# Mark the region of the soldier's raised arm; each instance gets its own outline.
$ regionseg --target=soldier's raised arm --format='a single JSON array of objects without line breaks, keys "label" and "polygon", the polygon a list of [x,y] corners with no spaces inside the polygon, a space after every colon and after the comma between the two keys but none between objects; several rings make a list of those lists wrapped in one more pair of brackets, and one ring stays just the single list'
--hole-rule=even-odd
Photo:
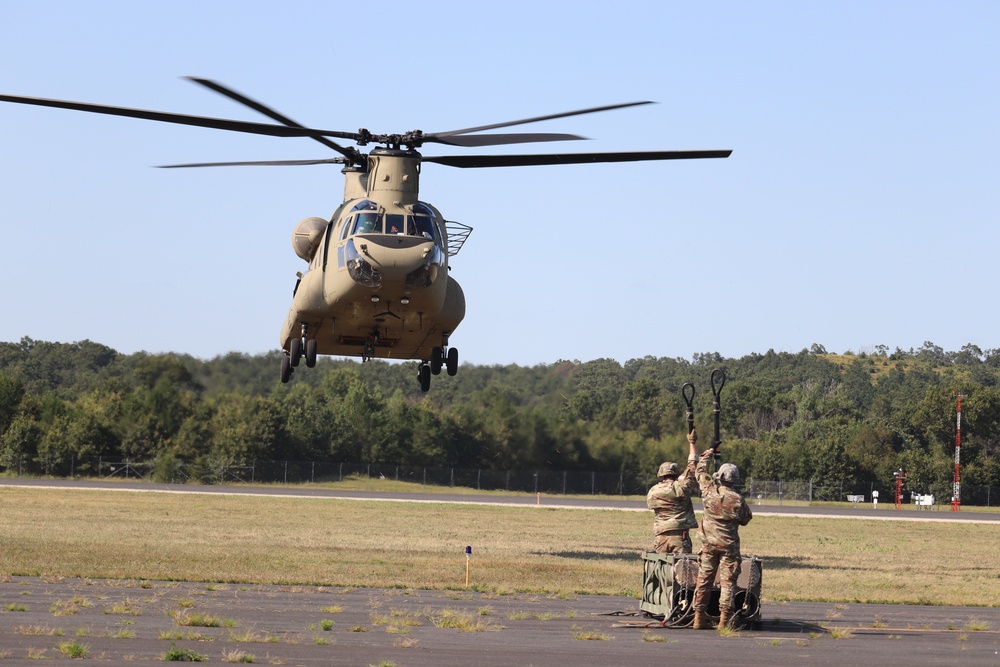
[{"label": "soldier's raised arm", "polygon": [[698,458],[698,454],[696,446],[697,438],[696,430],[692,429],[688,434],[689,454],[686,467],[681,477],[686,491],[690,494],[694,494],[698,491],[699,487],[696,475],[696,465]]}]

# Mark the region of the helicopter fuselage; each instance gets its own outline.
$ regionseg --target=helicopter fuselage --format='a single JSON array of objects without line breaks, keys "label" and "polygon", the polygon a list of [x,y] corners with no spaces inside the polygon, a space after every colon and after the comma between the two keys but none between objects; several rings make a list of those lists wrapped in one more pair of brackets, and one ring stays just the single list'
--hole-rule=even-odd
[{"label": "helicopter fuselage", "polygon": [[318,354],[425,360],[431,359],[435,348],[446,348],[449,337],[465,316],[465,298],[459,283],[449,276],[449,247],[445,220],[436,208],[417,199],[420,156],[413,151],[375,149],[369,157],[367,171],[346,167],[345,200],[328,221],[312,217],[301,222],[292,237],[297,254],[309,262],[308,270],[301,274],[280,337],[281,347],[288,353],[296,337]]},{"label": "helicopter fuselage", "polygon": [[[646,101],[608,105],[441,132],[413,130],[400,134],[377,134],[363,128],[355,132],[309,128],[215,81],[189,76],[191,81],[223,95],[279,123],[272,124],[44,98],[0,94],[0,102],[58,108],[266,136],[311,138],[340,155],[328,159],[209,162],[163,165],[167,168],[342,164],[345,177],[344,201],[329,218],[308,218],[299,223],[293,235],[293,248],[309,266],[296,283],[292,304],[280,334],[282,382],[287,382],[304,353],[307,366],[315,366],[317,354],[420,360],[417,377],[423,392],[429,389],[431,376],[446,368],[449,376],[457,374],[459,350],[449,346],[449,337],[465,316],[465,297],[459,284],[449,275],[449,258],[458,252],[472,228],[443,218],[436,208],[418,200],[420,167],[424,161],[455,168],[480,168],[722,158],[728,157],[732,150],[674,150],[423,156],[416,150],[430,142],[466,148],[585,139],[575,134],[544,132],[493,132],[499,129],[543,121],[650,104]],[[367,154],[331,139],[348,139],[360,146],[377,145]]]}]

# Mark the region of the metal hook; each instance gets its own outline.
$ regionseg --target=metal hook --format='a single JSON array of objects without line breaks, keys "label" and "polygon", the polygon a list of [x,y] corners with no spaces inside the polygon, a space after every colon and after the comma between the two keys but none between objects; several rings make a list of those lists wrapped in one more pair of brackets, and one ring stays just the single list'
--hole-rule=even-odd
[{"label": "metal hook", "polygon": [[[721,369],[714,369],[711,374],[711,383],[714,397],[717,404],[719,397],[726,381],[726,377],[725,372]],[[718,377],[718,387],[716,385]]]},{"label": "metal hook", "polygon": [[694,430],[694,385],[689,382],[685,382],[683,387],[681,387],[681,394],[684,398],[684,403],[687,404],[688,432],[689,433]]},{"label": "metal hook", "polygon": [[686,413],[688,425],[688,433],[690,434],[694,429],[694,420],[693,401],[695,394],[695,386],[689,382],[683,385],[681,392],[686,404]]}]

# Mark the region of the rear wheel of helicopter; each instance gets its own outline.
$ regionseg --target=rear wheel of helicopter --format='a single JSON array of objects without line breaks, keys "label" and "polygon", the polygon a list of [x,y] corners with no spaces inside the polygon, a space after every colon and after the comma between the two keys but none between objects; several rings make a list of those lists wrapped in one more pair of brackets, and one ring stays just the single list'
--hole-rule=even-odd
[{"label": "rear wheel of helicopter", "polygon": [[457,348],[450,348],[448,351],[446,363],[447,369],[447,374],[450,376],[455,376],[458,369],[458,352]]},{"label": "rear wheel of helicopter", "polygon": [[444,362],[444,354],[441,347],[433,347],[430,362],[430,369],[432,374],[436,375],[440,374],[441,369]]},{"label": "rear wheel of helicopter", "polygon": [[302,339],[297,337],[291,340],[289,348],[290,363],[292,367],[298,367],[302,354]]},{"label": "rear wheel of helicopter", "polygon": [[418,367],[418,379],[422,393],[429,391],[431,380],[431,369],[429,365],[425,363],[421,363]]},{"label": "rear wheel of helicopter", "polygon": [[317,360],[317,343],[316,339],[310,339],[306,341],[305,348],[305,358],[307,367],[311,368],[315,367]]},{"label": "rear wheel of helicopter", "polygon": [[287,354],[283,354],[281,360],[281,369],[280,378],[282,383],[287,383],[289,380],[293,370],[291,364],[289,356]]}]

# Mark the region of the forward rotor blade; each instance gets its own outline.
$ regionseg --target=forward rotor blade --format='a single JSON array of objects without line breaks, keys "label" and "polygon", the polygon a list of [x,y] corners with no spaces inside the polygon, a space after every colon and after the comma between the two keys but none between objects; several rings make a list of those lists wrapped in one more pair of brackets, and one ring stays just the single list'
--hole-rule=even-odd
[{"label": "forward rotor blade", "polygon": [[505,134],[480,134],[449,136],[445,137],[434,136],[429,138],[425,137],[426,141],[464,147],[476,147],[496,145],[574,140],[584,140],[588,138],[577,135],[556,133],[509,133]]},{"label": "forward rotor blade", "polygon": [[726,158],[731,154],[732,150],[679,150],[673,151],[548,154],[526,155],[437,156],[423,156],[422,161],[462,168],[473,168],[570,164],[600,163],[663,160],[717,158]]},{"label": "forward rotor blade", "polygon": [[427,134],[425,138],[429,137],[438,138],[479,132],[522,124],[526,124],[559,118],[605,111],[654,103],[650,101],[635,102],[604,106],[535,117],[463,129]]},{"label": "forward rotor blade", "polygon": [[[212,80],[189,76],[187,79],[210,89],[244,105],[288,127],[303,128],[304,126],[268,107]],[[350,159],[357,161],[361,157],[359,152],[352,148],[342,146],[322,136],[309,135],[315,140]]]},{"label": "forward rotor blade", "polygon": [[282,137],[325,136],[352,139],[355,135],[351,133],[295,127],[290,127],[173,113],[60,100],[20,96],[0,95],[0,101],[73,110],[157,121],[247,133]]},{"label": "forward rotor blade", "polygon": [[194,163],[184,164],[162,165],[157,166],[157,168],[184,168],[207,167],[242,166],[299,166],[323,164],[347,164],[353,161],[346,158],[328,158],[324,159],[304,160],[251,161],[220,162],[204,163]]}]

